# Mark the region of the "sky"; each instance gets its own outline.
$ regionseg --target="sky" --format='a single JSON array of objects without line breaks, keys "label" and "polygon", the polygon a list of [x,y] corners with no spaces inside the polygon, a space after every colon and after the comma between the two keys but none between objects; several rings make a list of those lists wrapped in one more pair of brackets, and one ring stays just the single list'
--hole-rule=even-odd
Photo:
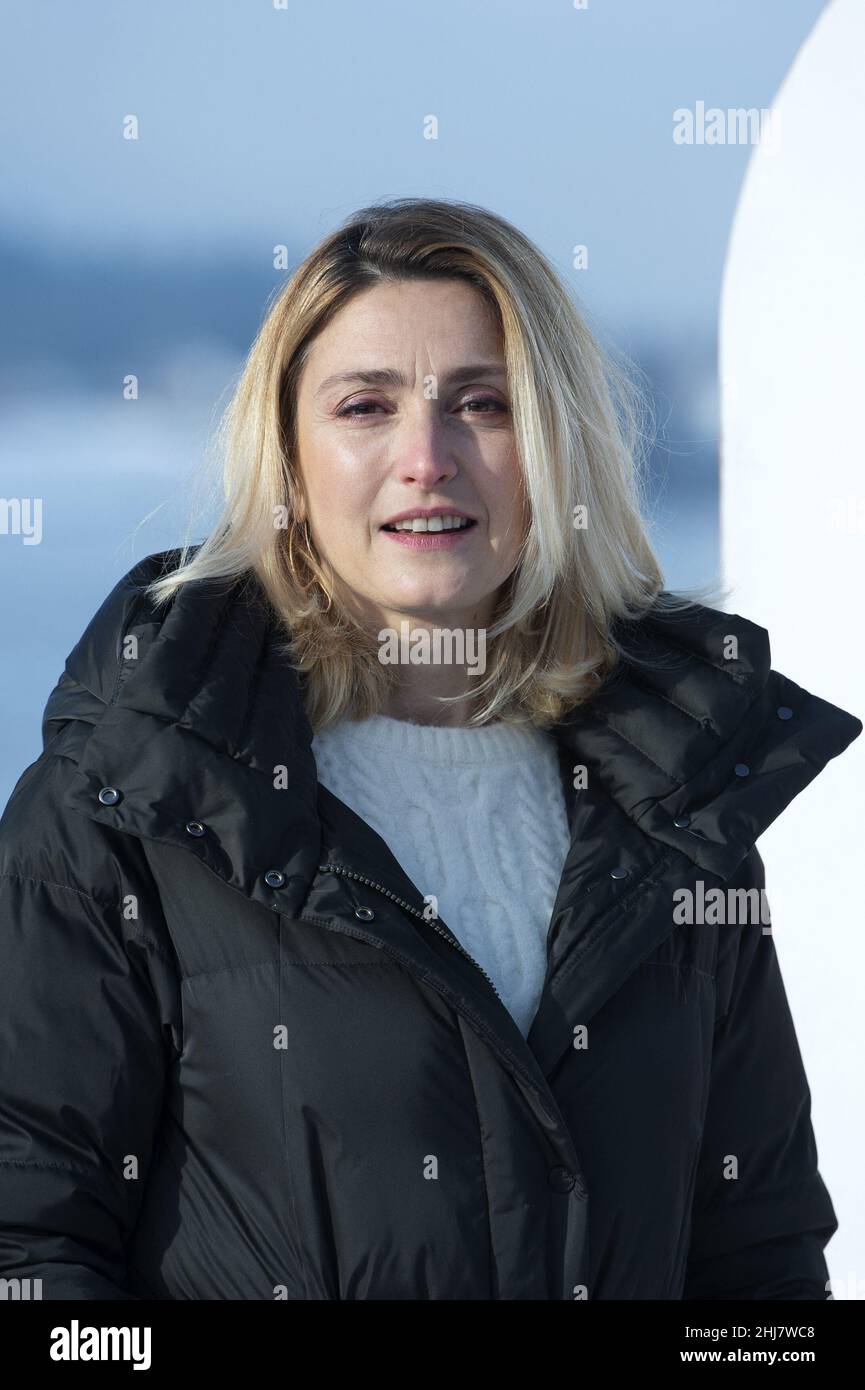
[{"label": "sky", "polygon": [[[676,147],[670,137],[672,111],[700,100],[723,107],[765,107],[822,7],[821,0],[592,0],[582,10],[565,0],[441,0],[429,7],[393,0],[302,2],[295,0],[172,0],[15,3],[4,5],[3,177],[0,204],[5,232],[65,261],[82,249],[125,258],[183,256],[192,265],[231,253],[269,261],[274,242],[310,244],[348,212],[378,197],[408,193],[443,194],[481,203],[514,220],[566,270],[577,242],[591,250],[586,291],[600,310],[628,326],[656,324],[660,311],[684,326],[700,326],[715,308],[726,237],[748,154],[747,147]],[[123,139],[122,121],[129,114],[138,120],[138,140]],[[424,139],[424,119],[437,117],[438,139]]]}]

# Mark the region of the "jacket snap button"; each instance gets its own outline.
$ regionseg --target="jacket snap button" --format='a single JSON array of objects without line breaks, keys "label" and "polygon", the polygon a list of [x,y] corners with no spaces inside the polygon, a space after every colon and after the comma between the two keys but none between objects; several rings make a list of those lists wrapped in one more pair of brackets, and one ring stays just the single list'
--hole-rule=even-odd
[{"label": "jacket snap button", "polygon": [[197,821],[191,821],[186,823],[185,830],[191,835],[195,837],[202,837],[205,833],[205,828],[203,824]]},{"label": "jacket snap button", "polygon": [[555,1190],[562,1193],[568,1192],[575,1186],[576,1180],[575,1175],[569,1171],[566,1167],[559,1165],[549,1170],[548,1178],[550,1186]]},{"label": "jacket snap button", "polygon": [[277,869],[273,869],[266,872],[264,876],[265,881],[268,886],[274,888],[279,888],[285,885],[285,876],[283,872]]},{"label": "jacket snap button", "polygon": [[673,822],[674,826],[678,828],[686,828],[691,824],[691,818],[687,815],[681,815],[683,816],[676,817]]},{"label": "jacket snap button", "polygon": [[611,877],[614,879],[622,879],[626,877],[628,873],[628,869],[621,867],[617,867],[611,871]]},{"label": "jacket snap button", "polygon": [[793,717],[793,712],[792,708],[785,706],[781,706],[777,708],[776,713],[779,718],[786,720]]},{"label": "jacket snap button", "polygon": [[98,798],[99,802],[105,805],[116,805],[121,799],[121,792],[117,789],[113,787],[103,787],[98,794]]},{"label": "jacket snap button", "polygon": [[750,769],[746,763],[737,763],[734,767],[734,773],[739,777],[745,777],[749,775]]},{"label": "jacket snap button", "polygon": [[366,921],[373,920],[375,915],[373,910],[368,907],[358,907],[355,911],[355,918]]}]

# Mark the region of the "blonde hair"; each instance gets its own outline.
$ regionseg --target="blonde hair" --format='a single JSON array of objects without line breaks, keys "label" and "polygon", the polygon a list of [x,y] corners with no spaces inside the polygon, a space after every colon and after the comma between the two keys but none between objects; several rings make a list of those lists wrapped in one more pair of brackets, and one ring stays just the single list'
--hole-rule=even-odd
[{"label": "blonde hair", "polygon": [[[470,283],[490,306],[502,331],[513,427],[530,521],[513,572],[501,589],[487,639],[487,675],[472,685],[472,725],[498,719],[548,726],[589,698],[613,671],[623,651],[613,623],[638,619],[652,604],[669,612],[689,607],[709,589],[667,592],[642,519],[646,400],[627,368],[603,350],[547,260],[525,235],[502,218],[476,205],[450,200],[403,198],[376,203],[355,213],[311,252],[277,295],[253,344],[215,438],[223,474],[223,511],[215,527],[200,546],[183,545],[178,566],[147,587],[158,605],[188,581],[256,575],[284,630],[284,650],[301,676],[305,711],[315,730],[345,715],[358,719],[377,713],[399,677],[399,667],[382,665],[375,635],[363,629],[338,602],[338,578],[317,553],[306,523],[297,521],[301,489],[295,404],[298,383],[313,340],[354,295],[384,281],[449,277]],[[586,507],[587,526],[576,530],[575,507]]]}]

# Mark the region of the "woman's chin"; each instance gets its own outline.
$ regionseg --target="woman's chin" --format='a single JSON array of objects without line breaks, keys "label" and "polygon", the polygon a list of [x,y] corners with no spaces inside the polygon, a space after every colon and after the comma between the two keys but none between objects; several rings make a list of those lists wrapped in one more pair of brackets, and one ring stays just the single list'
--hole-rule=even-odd
[{"label": "woman's chin", "polygon": [[404,592],[392,602],[382,605],[386,610],[386,618],[381,625],[400,629],[401,623],[407,622],[410,626],[432,624],[442,627],[451,627],[463,622],[465,613],[476,610],[478,600],[474,594],[467,595],[465,591],[455,590],[451,594],[421,592],[407,597]]}]

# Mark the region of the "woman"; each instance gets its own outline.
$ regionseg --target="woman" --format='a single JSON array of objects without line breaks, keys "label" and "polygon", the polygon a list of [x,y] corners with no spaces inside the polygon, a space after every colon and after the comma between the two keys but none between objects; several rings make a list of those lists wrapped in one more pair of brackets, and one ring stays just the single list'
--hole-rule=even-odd
[{"label": "woman", "polygon": [[764,628],[666,589],[639,516],[637,399],[595,341],[546,261],[515,227],[472,205],[405,199],[363,210],[313,251],[276,300],[253,348],[225,422],[226,510],[203,545],[149,556],[118,582],[70,655],[44,712],[44,753],[20,778],[2,821],[0,1273],[41,1280],[43,1299],[823,1299],[826,1243],[838,1223],[817,1166],[808,1087],[767,921],[758,835],[861,730],[861,721],[773,671]]}]

